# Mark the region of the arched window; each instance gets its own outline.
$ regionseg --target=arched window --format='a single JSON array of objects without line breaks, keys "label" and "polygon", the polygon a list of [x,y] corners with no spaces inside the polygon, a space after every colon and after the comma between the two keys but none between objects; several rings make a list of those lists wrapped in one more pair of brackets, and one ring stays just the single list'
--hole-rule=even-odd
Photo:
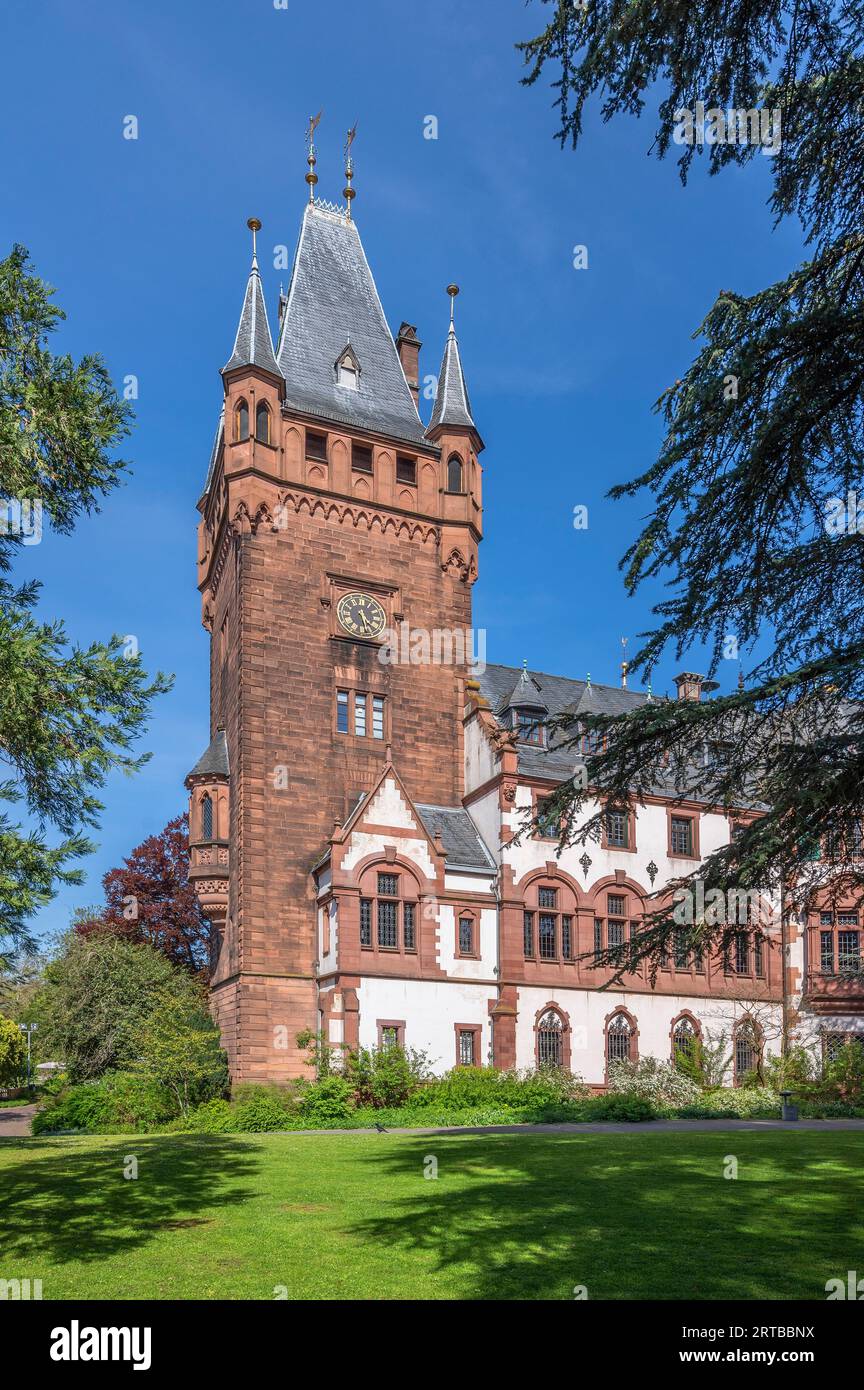
[{"label": "arched window", "polygon": [[234,435],[235,441],[241,441],[247,439],[249,435],[249,409],[248,404],[245,399],[241,399],[237,404],[235,408],[235,426]]},{"label": "arched window", "polygon": [[607,1026],[607,1040],[606,1047],[607,1063],[635,1060],[633,1054],[634,1031],[632,1023],[625,1013],[616,1013],[609,1022]]},{"label": "arched window", "polygon": [[576,898],[570,885],[561,878],[550,881],[531,884],[526,894],[523,915],[523,953],[526,960],[573,962],[579,951],[576,937],[577,909]]},{"label": "arched window", "polygon": [[203,840],[211,840],[213,837],[213,807],[210,795],[205,793],[201,801],[201,834]]},{"label": "arched window", "polygon": [[383,952],[416,953],[418,949],[419,913],[419,897],[417,885],[412,876],[395,864],[379,863],[364,869],[360,883],[360,901],[359,944],[362,949]]},{"label": "arched window", "polygon": [[539,1020],[536,1027],[536,1057],[538,1066],[562,1067],[564,1063],[564,1030],[561,1016],[553,1009],[548,1009]]},{"label": "arched window", "polygon": [[463,493],[463,467],[462,462],[459,456],[454,454],[449,458],[447,468],[447,491],[453,493]]},{"label": "arched window", "polygon": [[676,1022],[673,1031],[673,1061],[677,1064],[679,1060],[686,1060],[693,1057],[698,1037],[697,1031],[690,1019],[683,1017]]},{"label": "arched window", "polygon": [[270,429],[270,411],[265,401],[259,401],[256,407],[256,421],[255,430],[256,440],[267,444],[271,444]]},{"label": "arched window", "polygon": [[736,1086],[742,1084],[748,1075],[759,1072],[761,1065],[761,1041],[757,1027],[752,1019],[745,1019],[736,1027],[734,1043],[734,1082]]}]

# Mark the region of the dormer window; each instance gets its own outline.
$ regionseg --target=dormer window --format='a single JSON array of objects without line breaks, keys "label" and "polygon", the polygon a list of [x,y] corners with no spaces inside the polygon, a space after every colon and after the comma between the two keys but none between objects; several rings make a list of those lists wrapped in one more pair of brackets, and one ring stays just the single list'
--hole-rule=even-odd
[{"label": "dormer window", "polygon": [[358,390],[360,369],[358,360],[349,343],[335,363],[337,385],[352,390]]},{"label": "dormer window", "polygon": [[523,707],[513,711],[513,725],[517,730],[517,737],[519,742],[543,746],[545,742],[543,719],[543,712],[537,709]]}]

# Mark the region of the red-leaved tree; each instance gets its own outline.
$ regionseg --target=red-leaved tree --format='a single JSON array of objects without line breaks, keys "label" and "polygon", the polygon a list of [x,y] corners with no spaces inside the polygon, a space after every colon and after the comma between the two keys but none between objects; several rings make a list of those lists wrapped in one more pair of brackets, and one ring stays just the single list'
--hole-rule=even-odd
[{"label": "red-leaved tree", "polygon": [[161,951],[174,963],[206,976],[209,959],[209,924],[202,915],[194,888],[189,879],[188,817],[183,815],[171,820],[159,834],[150,837],[132,851],[122,867],[109,870],[102,879],[107,906],[97,915],[90,913],[75,924],[78,934],[109,931],[134,942],[146,943]]}]

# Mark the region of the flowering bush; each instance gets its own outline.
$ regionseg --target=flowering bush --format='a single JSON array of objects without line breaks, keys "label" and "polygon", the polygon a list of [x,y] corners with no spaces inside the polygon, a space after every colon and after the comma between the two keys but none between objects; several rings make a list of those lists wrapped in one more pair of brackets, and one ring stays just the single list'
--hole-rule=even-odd
[{"label": "flowering bush", "polygon": [[608,1088],[611,1093],[620,1093],[640,1097],[656,1107],[679,1107],[691,1104],[697,1101],[701,1093],[698,1085],[669,1062],[664,1062],[652,1057],[646,1057],[637,1062],[623,1061],[614,1063],[609,1067]]}]

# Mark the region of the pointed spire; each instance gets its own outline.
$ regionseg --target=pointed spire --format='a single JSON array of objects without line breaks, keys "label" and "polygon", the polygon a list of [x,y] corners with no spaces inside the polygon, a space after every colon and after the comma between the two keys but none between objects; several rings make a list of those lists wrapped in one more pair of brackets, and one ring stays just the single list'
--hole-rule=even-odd
[{"label": "pointed spire", "polygon": [[307,136],[308,151],[307,158],[308,171],[305,177],[309,190],[309,203],[314,201],[314,192],[318,179],[315,169],[317,162],[317,153],[314,143],[314,134],[323,113],[323,109],[314,117],[309,117]]},{"label": "pointed spire", "polygon": [[352,187],[353,173],[353,161],[350,150],[356,136],[357,126],[356,120],[354,125],[347,133],[347,137],[344,149],[346,186],[343,192],[347,206],[347,217],[350,222],[352,215],[352,201],[356,195],[356,190]]},{"label": "pointed spire", "polygon": [[240,367],[255,366],[278,377],[280,373],[274,354],[257,260],[256,236],[262,225],[257,218],[250,218],[247,223],[252,233],[253,241],[252,262],[242,309],[231,357],[223,369],[223,373]]},{"label": "pointed spire", "polygon": [[446,288],[451,300],[450,313],[450,324],[439,376],[435,402],[427,431],[428,436],[439,426],[456,426],[470,429],[477,432],[472,413],[462,368],[454,320],[455,297],[459,292],[459,287],[452,283]]}]

